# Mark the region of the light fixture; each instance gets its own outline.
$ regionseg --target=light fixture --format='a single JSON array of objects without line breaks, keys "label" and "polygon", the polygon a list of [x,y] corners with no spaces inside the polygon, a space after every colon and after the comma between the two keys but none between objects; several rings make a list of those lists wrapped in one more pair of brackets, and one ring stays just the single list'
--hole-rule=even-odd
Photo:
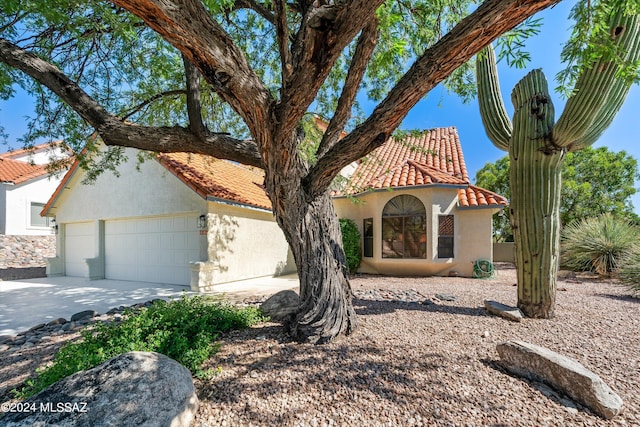
[{"label": "light fixture", "polygon": [[50,222],[51,226],[51,227],[53,234],[58,234],[58,226],[56,222],[55,218],[52,218]]},{"label": "light fixture", "polygon": [[198,221],[198,225],[200,229],[205,229],[207,224],[206,217],[207,216],[203,214],[199,216]]}]

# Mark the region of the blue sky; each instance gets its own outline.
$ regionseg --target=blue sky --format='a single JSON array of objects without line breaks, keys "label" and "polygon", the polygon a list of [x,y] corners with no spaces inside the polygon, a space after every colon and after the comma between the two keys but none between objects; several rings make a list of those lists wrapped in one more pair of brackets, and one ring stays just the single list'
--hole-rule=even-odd
[{"label": "blue sky", "polygon": [[[449,94],[440,86],[435,89],[412,110],[403,122],[402,129],[425,129],[440,127],[457,126],[461,140],[468,171],[473,180],[477,171],[488,162],[492,162],[507,154],[492,145],[484,131],[476,101],[464,105],[457,96]],[[559,60],[562,43],[568,38],[571,22],[567,18],[573,2],[566,0],[536,16],[544,16],[544,25],[540,34],[531,39],[527,44],[532,60],[526,69],[510,69],[503,63],[499,64],[500,79],[502,91],[509,114],[513,111],[509,98],[512,88],[530,69],[541,68],[547,77],[551,88],[555,87],[555,74],[563,68]],[[625,150],[635,158],[640,160],[640,144],[638,140],[637,122],[639,118],[640,106],[640,87],[636,84],[631,90],[623,107],[609,128],[593,147],[606,146],[613,151]],[[34,116],[33,101],[23,93],[18,92],[17,96],[5,102],[0,102],[0,122],[9,135],[8,146],[0,146],[0,152],[21,146],[16,140],[26,131],[25,116]],[[559,96],[552,93],[557,119],[563,110],[565,101]],[[640,213],[640,194],[636,194],[632,200],[636,213]],[[364,105],[365,110],[373,106]]]}]

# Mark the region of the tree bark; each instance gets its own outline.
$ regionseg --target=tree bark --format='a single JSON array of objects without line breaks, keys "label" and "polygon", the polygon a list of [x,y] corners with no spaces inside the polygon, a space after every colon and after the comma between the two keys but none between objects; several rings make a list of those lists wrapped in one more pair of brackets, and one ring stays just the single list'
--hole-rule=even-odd
[{"label": "tree bark", "polygon": [[515,109],[510,153],[511,218],[516,250],[516,260],[518,279],[518,306],[528,318],[554,318],[557,273],[559,260],[559,248],[561,227],[559,214],[561,185],[561,170],[565,152],[553,146],[551,139],[551,131],[554,119],[554,110],[548,91],[546,79],[540,70],[534,70],[519,82],[512,94]]}]

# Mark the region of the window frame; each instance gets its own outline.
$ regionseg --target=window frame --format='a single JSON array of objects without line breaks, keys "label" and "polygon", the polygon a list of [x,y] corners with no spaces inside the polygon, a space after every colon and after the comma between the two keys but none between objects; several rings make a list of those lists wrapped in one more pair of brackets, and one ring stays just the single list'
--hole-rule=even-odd
[{"label": "window frame", "polygon": [[[427,214],[425,205],[420,199],[411,195],[403,194],[394,197],[387,202],[384,207],[381,216],[382,220],[381,229],[381,258],[386,259],[427,259]],[[399,241],[402,246],[400,252],[396,247]],[[406,243],[413,240],[413,249]],[[417,232],[410,229],[417,225]],[[397,256],[390,255],[390,252],[394,252]],[[411,255],[417,251],[419,255]],[[387,235],[391,232],[393,237]]]},{"label": "window frame", "polygon": [[[44,203],[33,201],[29,201],[28,206],[28,220],[27,227],[29,228],[46,229],[51,227],[51,217],[47,216],[40,216],[40,213],[42,210],[47,205]],[[34,223],[33,218],[37,218],[41,221],[38,223]],[[36,208],[38,212],[34,212],[34,208]]]},{"label": "window frame", "polygon": [[[437,259],[448,259],[455,258],[455,215],[451,214],[444,215],[438,215],[438,228],[437,251]],[[443,219],[451,218],[451,234],[446,234],[442,233]]]},{"label": "window frame", "polygon": [[368,218],[363,218],[363,257],[373,258],[374,246],[374,232],[373,217]]}]

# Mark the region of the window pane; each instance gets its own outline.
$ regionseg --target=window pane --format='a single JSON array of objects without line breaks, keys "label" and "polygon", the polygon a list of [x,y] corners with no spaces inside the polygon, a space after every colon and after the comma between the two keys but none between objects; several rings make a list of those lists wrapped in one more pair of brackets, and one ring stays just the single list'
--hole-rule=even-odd
[{"label": "window pane", "polygon": [[390,218],[382,218],[382,234],[383,238],[382,245],[382,258],[402,258],[404,253],[403,234],[403,218],[394,217]]},{"label": "window pane", "polygon": [[405,246],[405,250],[404,254],[405,258],[426,258],[426,222],[424,216],[413,216],[404,218],[405,222],[404,238]]},{"label": "window pane", "polygon": [[401,195],[393,198],[385,205],[383,212],[383,217],[392,216],[404,216],[425,215],[426,211],[422,202],[416,197],[408,195]]},{"label": "window pane", "polygon": [[33,203],[32,201],[30,208],[30,226],[41,227],[48,227],[48,217],[40,217],[40,213],[44,207],[44,204],[38,203]]},{"label": "window pane", "polygon": [[439,217],[439,225],[438,248],[438,258],[454,258],[454,215],[445,215]]},{"label": "window pane", "polygon": [[454,258],[453,248],[454,250],[453,243],[453,237],[449,236],[443,237],[442,236],[438,238],[438,258]]},{"label": "window pane", "polygon": [[373,218],[368,218],[363,220],[363,256],[368,257],[373,257]]}]

